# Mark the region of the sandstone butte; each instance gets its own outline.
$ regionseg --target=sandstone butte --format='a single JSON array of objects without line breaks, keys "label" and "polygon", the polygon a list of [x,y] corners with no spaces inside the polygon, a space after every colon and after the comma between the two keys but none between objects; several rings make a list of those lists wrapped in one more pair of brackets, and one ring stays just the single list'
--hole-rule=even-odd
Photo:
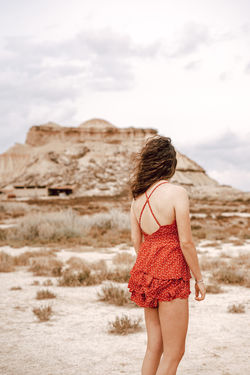
[{"label": "sandstone butte", "polygon": [[[44,125],[32,126],[27,133],[25,144],[16,143],[0,156],[0,188],[1,196],[28,196],[32,195],[38,197],[63,193],[75,196],[115,196],[127,192],[129,175],[131,170],[132,158],[148,137],[156,135],[158,130],[131,127],[119,128],[102,119],[91,119],[81,124],[77,127],[66,127],[50,122]],[[170,182],[184,185],[193,197],[214,197],[227,198],[240,196],[241,192],[229,186],[223,186],[207,175],[204,169],[195,162],[179,152],[177,152],[177,170]]]}]

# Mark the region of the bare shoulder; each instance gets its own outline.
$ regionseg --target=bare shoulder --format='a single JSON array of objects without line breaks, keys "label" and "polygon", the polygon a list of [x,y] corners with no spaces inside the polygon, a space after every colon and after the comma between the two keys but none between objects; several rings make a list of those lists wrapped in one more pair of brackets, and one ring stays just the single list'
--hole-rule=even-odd
[{"label": "bare shoulder", "polygon": [[183,186],[171,183],[169,183],[168,186],[171,191],[177,194],[183,195],[187,194],[186,195],[188,194],[186,189]]},{"label": "bare shoulder", "polygon": [[169,189],[171,192],[171,196],[172,194],[173,200],[175,198],[179,200],[188,200],[188,193],[186,189],[182,186],[170,183],[169,184]]}]

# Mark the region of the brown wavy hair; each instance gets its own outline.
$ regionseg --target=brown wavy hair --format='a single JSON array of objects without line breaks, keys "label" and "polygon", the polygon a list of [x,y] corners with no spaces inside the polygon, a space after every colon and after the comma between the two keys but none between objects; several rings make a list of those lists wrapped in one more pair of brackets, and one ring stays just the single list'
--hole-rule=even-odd
[{"label": "brown wavy hair", "polygon": [[148,139],[146,143],[141,150],[136,156],[135,161],[135,166],[132,175],[130,179],[130,187],[132,195],[134,199],[145,192],[152,184],[159,180],[164,179],[169,179],[174,175],[176,167],[177,162],[175,149],[171,142],[171,138],[158,135]]}]

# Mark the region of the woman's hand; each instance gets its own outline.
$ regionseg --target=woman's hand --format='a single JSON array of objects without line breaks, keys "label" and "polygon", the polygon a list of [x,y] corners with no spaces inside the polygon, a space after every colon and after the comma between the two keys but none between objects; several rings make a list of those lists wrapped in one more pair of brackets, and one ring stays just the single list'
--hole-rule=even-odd
[{"label": "woman's hand", "polygon": [[195,299],[198,301],[204,300],[205,298],[206,292],[206,288],[204,283],[203,281],[201,282],[195,282]]}]

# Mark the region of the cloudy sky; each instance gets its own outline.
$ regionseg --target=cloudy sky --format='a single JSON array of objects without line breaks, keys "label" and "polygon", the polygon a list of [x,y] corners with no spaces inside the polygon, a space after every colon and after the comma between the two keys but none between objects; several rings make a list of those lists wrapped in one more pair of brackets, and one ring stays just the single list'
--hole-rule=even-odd
[{"label": "cloudy sky", "polygon": [[0,152],[3,152],[16,142],[24,142],[27,131],[31,125],[53,121],[66,126],[75,126],[93,117],[103,118],[118,126],[152,127],[158,129],[159,133],[171,137],[177,149],[193,159],[205,168],[210,176],[225,184],[229,184],[250,192],[250,20],[250,0],[91,0],[87,1],[79,0],[0,0],[0,123],[1,129]]}]

